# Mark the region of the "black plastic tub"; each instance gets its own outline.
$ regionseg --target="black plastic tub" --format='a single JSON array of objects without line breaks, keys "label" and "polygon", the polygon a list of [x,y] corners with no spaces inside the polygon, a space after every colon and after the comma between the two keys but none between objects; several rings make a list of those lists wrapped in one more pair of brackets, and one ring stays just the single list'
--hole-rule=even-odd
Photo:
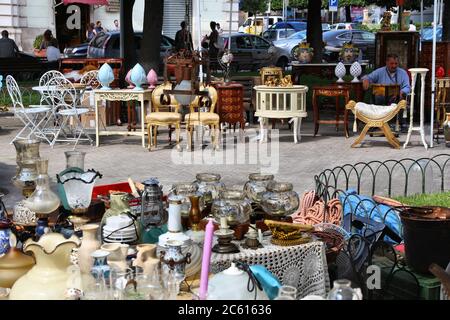
[{"label": "black plastic tub", "polygon": [[408,266],[420,273],[429,273],[428,269],[431,263],[436,263],[445,269],[450,261],[450,208],[438,207],[426,207],[427,211],[419,208],[409,208],[402,211],[400,215],[403,226],[403,234],[405,246],[406,261]]}]

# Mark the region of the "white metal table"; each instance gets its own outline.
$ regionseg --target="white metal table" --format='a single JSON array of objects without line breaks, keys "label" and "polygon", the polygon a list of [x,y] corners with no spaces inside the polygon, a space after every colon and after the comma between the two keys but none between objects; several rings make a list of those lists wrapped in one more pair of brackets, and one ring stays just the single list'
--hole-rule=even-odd
[{"label": "white metal table", "polygon": [[256,91],[256,109],[255,116],[260,117],[261,137],[260,142],[267,142],[267,132],[264,126],[265,126],[270,118],[278,118],[276,119],[290,118],[294,125],[293,136],[294,134],[294,142],[297,143],[301,138],[300,132],[301,128],[301,122],[302,118],[307,117],[306,106],[306,94],[308,90],[308,87],[303,85],[294,85],[290,87],[275,87],[263,85],[259,85],[254,87]]},{"label": "white metal table", "polygon": [[[153,89],[136,90],[132,89],[119,89],[105,90],[99,89],[94,91],[95,116],[96,138],[96,146],[99,147],[99,135],[125,135],[127,136],[132,135],[141,136],[142,140],[142,145],[145,149],[145,101],[149,101],[149,106],[148,110],[150,110],[151,96]],[[99,130],[99,116],[98,112],[99,102],[105,101],[130,101],[132,100],[136,100],[140,102],[141,112],[141,132],[121,131]]]}]

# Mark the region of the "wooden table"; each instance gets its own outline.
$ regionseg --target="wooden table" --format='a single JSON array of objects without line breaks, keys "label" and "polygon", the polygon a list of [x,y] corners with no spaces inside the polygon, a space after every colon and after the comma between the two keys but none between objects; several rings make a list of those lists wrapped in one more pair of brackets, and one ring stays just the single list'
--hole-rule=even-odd
[{"label": "wooden table", "polygon": [[[99,147],[99,135],[132,135],[141,136],[142,140],[142,145],[145,149],[145,105],[145,101],[149,101],[149,110],[151,110],[150,106],[151,102],[151,96],[153,89],[136,90],[132,89],[119,89],[105,90],[100,89],[94,90],[95,110],[96,141],[96,146]],[[130,101],[132,100],[136,100],[140,102],[141,112],[141,132],[117,131],[110,131],[104,130],[100,132],[99,127],[99,116],[98,112],[99,102],[104,101]]]},{"label": "wooden table", "polygon": [[291,87],[273,87],[264,85],[254,86],[256,93],[256,109],[255,116],[260,117],[261,135],[260,143],[267,141],[267,135],[264,127],[268,119],[276,119],[291,118],[294,123],[294,128],[293,132],[294,138],[294,142],[297,143],[301,138],[300,132],[301,126],[301,121],[303,117],[307,117],[306,106],[306,94],[308,90],[308,87],[303,85],[294,85]]},{"label": "wooden table", "polygon": [[[348,111],[345,107],[349,100],[349,87],[345,86],[337,85],[330,85],[328,86],[319,86],[313,87],[313,94],[312,98],[314,114],[314,125],[315,123],[314,137],[317,133],[319,128],[319,124],[335,124],[337,129],[339,124],[344,124],[344,128],[346,137],[348,138]],[[336,120],[320,120],[319,106],[318,101],[318,96],[334,97],[336,102]],[[343,107],[344,113],[344,119],[342,120],[340,119],[339,98],[344,96],[345,102]]]},{"label": "wooden table", "polygon": [[[336,78],[335,73],[335,69],[338,63],[314,63],[302,64],[298,62],[294,61],[290,64],[292,67],[292,78],[294,84],[300,84],[300,76],[303,74],[311,74],[319,76],[324,78],[331,79]],[[365,73],[365,69],[368,64],[367,62],[362,62],[360,63],[362,70],[361,77]],[[351,63],[344,63],[348,75],[350,69]]]},{"label": "wooden table", "polygon": [[231,125],[240,124],[240,129],[243,130],[245,126],[244,111],[244,85],[237,83],[232,82],[228,83],[218,83],[214,85],[217,91],[218,95],[217,108],[217,112],[220,118],[220,123],[227,123]]}]

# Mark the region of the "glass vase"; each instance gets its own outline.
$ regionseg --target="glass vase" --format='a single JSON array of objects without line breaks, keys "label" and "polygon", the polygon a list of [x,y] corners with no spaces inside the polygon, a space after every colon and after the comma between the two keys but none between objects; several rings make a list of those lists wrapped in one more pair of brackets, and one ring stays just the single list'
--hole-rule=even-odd
[{"label": "glass vase", "polygon": [[248,198],[253,202],[259,204],[261,201],[262,194],[267,191],[267,186],[270,182],[274,181],[274,176],[269,174],[270,175],[265,175],[257,173],[249,174],[249,181],[246,182],[244,186],[244,192],[247,198]]},{"label": "glass vase", "polygon": [[50,179],[48,175],[48,159],[40,159],[36,161],[36,166],[38,174],[38,177],[36,181],[36,188],[35,190],[28,199],[24,200],[25,206],[37,214],[44,214],[48,215],[58,209],[60,202],[58,195],[50,189],[50,184],[49,186]]},{"label": "glass vase", "polygon": [[293,213],[298,209],[299,205],[299,197],[297,193],[293,190],[293,186],[291,183],[277,182],[273,182],[267,185],[267,191],[262,195],[261,206],[264,211],[268,214],[272,216],[285,216],[289,215]]},{"label": "glass vase", "polygon": [[[196,180],[194,183],[198,188],[198,192],[203,196],[210,193],[212,198],[211,201],[218,198],[221,191],[225,189],[224,183],[220,181],[222,175],[213,173],[200,173],[196,175]],[[207,202],[206,200],[203,202]]]},{"label": "glass vase", "polygon": [[345,279],[340,279],[342,280],[335,280],[333,283],[333,287],[328,294],[328,300],[360,300],[360,298],[357,293],[356,290],[351,287],[351,283],[350,281]]}]

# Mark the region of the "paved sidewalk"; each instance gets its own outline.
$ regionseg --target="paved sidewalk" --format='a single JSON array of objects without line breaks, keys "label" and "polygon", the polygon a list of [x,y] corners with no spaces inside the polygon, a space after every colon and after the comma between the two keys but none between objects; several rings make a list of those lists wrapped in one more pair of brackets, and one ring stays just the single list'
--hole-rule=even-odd
[{"label": "paved sidewalk", "polygon": [[[294,144],[292,134],[286,125],[277,124],[277,128],[281,128],[278,147],[274,142],[262,147],[270,149],[264,158],[255,159],[256,151],[259,145],[256,140],[258,125],[246,129],[246,144],[227,144],[223,150],[215,153],[222,156],[223,163],[210,164],[201,163],[208,160],[207,155],[211,155],[209,137],[205,135],[206,147],[203,157],[198,151],[191,153],[183,151],[179,153],[167,144],[168,134],[163,128],[158,136],[158,149],[151,152],[141,147],[140,137],[101,136],[101,142],[98,148],[83,143],[76,148],[87,152],[85,164],[86,169],[93,168],[101,172],[104,176],[96,184],[104,184],[125,181],[129,177],[137,181],[141,181],[149,177],[157,177],[167,191],[174,182],[194,181],[196,172],[215,172],[222,175],[222,179],[228,186],[245,184],[249,173],[258,172],[261,168],[261,161],[269,161],[275,172],[275,180],[292,182],[296,191],[300,193],[314,188],[314,175],[325,169],[344,164],[362,161],[428,157],[442,153],[450,154],[450,150],[442,143],[427,151],[420,143],[420,137],[414,132],[410,145],[405,149],[396,150],[391,148],[383,137],[366,138],[362,148],[349,148],[357,136],[353,134],[349,139],[345,138],[342,127],[337,133],[334,126],[321,125],[318,136],[312,137],[313,127],[311,121],[302,126],[302,139],[299,144]],[[20,122],[10,117],[0,117],[0,144],[1,148],[0,161],[0,187],[9,189],[9,193],[4,200],[9,207],[22,198],[21,192],[10,182],[16,171],[16,155],[14,146],[9,143],[20,128]],[[54,183],[56,179],[55,174],[65,169],[65,160],[64,151],[72,150],[73,146],[66,144],[58,144],[52,149],[47,144],[41,143],[41,157],[49,158],[49,173]],[[195,155],[201,157],[195,161],[201,164],[190,164],[185,160]],[[402,134],[399,139],[403,143],[406,135]],[[236,133],[235,142],[240,140]],[[185,139],[181,146],[187,145]],[[126,125],[120,128],[126,131]]]}]

